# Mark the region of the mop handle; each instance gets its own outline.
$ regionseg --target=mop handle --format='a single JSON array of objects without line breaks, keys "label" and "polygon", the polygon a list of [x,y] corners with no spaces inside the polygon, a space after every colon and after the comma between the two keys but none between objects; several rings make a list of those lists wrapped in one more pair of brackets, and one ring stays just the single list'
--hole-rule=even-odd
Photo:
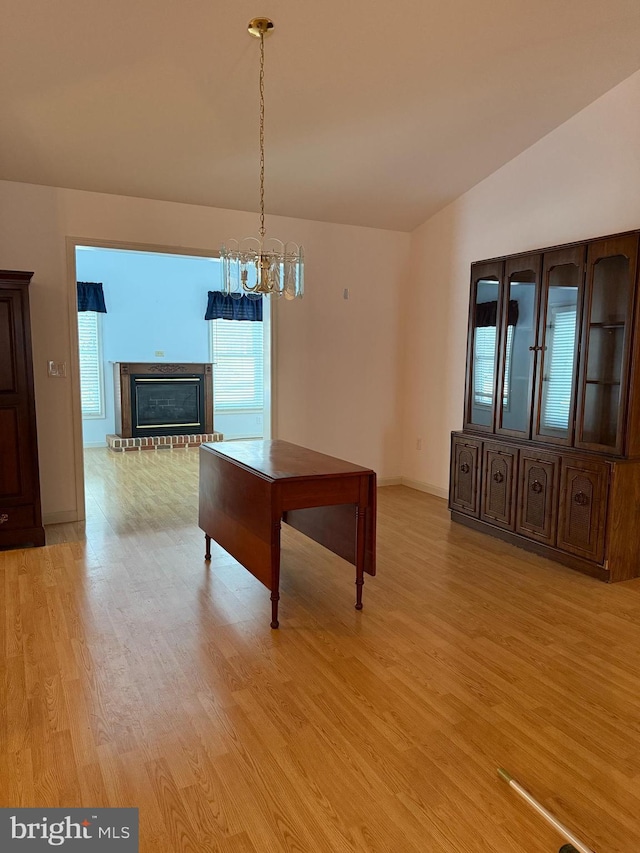
[{"label": "mop handle", "polygon": [[582,842],[565,826],[559,821],[516,781],[508,772],[501,768],[498,768],[498,775],[505,781],[527,802],[576,849],[580,853],[595,853],[592,849]]}]

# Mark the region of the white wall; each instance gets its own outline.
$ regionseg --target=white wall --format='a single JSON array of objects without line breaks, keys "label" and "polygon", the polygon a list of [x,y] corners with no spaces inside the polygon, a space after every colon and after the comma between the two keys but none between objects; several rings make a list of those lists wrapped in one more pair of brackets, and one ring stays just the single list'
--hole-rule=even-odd
[{"label": "white wall", "polygon": [[[399,296],[411,239],[408,234],[268,216],[267,233],[304,244],[307,258],[307,294],[301,302],[277,303],[277,377],[278,409],[276,432],[279,437],[374,468],[381,477],[397,477],[400,469],[399,330]],[[216,249],[226,239],[254,233],[258,223],[256,214],[0,181],[0,254],[3,268],[35,271],[31,292],[34,363],[43,509],[47,521],[71,519],[77,513],[71,380],[46,377],[46,360],[71,362],[66,237],[130,242],[205,251]],[[350,288],[350,300],[343,300],[343,288]]]},{"label": "white wall", "polygon": [[[640,71],[615,88],[423,224],[412,236],[410,274],[411,300],[406,301],[403,322],[404,355],[403,410],[403,476],[437,491],[448,488],[449,432],[462,426],[469,285],[469,268],[472,261],[640,228]],[[416,450],[417,438],[422,437],[422,450]]]}]

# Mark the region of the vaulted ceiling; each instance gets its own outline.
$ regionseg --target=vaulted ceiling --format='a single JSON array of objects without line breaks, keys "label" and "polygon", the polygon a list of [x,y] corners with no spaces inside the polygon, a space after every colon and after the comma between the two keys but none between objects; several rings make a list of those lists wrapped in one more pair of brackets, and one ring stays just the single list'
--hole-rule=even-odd
[{"label": "vaulted ceiling", "polygon": [[258,42],[246,33],[247,22],[258,14],[273,18],[276,30],[265,43],[267,116],[266,135],[267,212],[290,216],[403,230],[413,228],[640,67],[640,3],[636,0],[327,0],[81,0],[2,0],[0,7],[0,178],[11,180],[245,210],[258,208]]}]

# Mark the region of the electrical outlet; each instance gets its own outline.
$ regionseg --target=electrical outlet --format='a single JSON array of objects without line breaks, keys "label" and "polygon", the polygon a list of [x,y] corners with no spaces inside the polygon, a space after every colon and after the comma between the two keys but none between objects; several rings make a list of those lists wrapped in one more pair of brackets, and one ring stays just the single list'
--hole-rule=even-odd
[{"label": "electrical outlet", "polygon": [[344,300],[349,300],[349,296],[350,296],[348,287],[343,290],[343,296]]},{"label": "electrical outlet", "polygon": [[422,450],[422,438],[418,437],[416,440],[416,450],[418,450],[418,451]]},{"label": "electrical outlet", "polygon": [[163,351],[155,351],[155,357],[163,357],[165,356],[165,352]]}]

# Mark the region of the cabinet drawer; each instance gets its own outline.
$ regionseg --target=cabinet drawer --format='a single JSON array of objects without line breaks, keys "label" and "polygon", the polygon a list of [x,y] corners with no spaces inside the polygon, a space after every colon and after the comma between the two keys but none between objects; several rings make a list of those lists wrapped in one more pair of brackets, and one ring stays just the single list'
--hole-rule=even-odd
[{"label": "cabinet drawer", "polygon": [[483,452],[481,518],[506,529],[514,530],[516,517],[515,506],[515,473],[517,469],[518,449],[488,442],[484,444]]},{"label": "cabinet drawer", "polygon": [[480,508],[480,468],[479,463],[482,445],[481,441],[467,438],[462,436],[453,436],[451,453],[450,490],[449,506],[453,510],[460,511],[478,517]]},{"label": "cabinet drawer", "polygon": [[558,539],[557,546],[567,552],[602,564],[604,557],[604,540],[609,473],[609,467],[606,463],[587,458],[563,457],[562,462]]},{"label": "cabinet drawer", "polygon": [[22,506],[0,507],[0,538],[4,531],[35,527],[35,511],[32,505]]},{"label": "cabinet drawer", "polygon": [[518,533],[549,545],[555,545],[557,522],[557,495],[560,466],[560,456],[532,450],[522,450],[520,456],[518,482],[518,512],[516,529]]}]

